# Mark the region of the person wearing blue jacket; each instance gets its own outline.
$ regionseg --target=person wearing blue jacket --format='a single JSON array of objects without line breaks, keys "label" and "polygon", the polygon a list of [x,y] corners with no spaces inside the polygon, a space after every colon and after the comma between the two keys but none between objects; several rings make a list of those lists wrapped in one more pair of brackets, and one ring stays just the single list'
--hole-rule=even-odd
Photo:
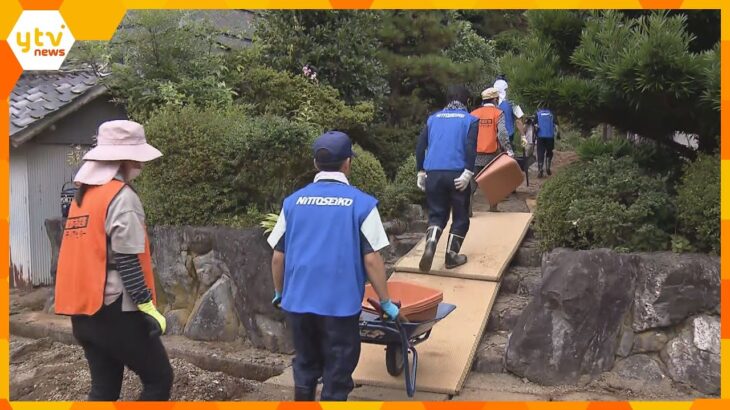
[{"label": "person wearing blue jacket", "polygon": [[429,224],[426,235],[426,246],[419,264],[420,271],[430,272],[437,244],[451,214],[453,218],[447,244],[445,263],[446,269],[451,269],[467,263],[467,256],[459,254],[470,224],[469,216],[471,195],[470,184],[474,170],[479,119],[468,112],[467,105],[469,94],[464,87],[450,86],[446,94],[448,103],[446,107],[430,116],[418,139],[416,151],[418,187],[426,192]]},{"label": "person wearing blue jacket", "polygon": [[553,156],[553,151],[555,142],[555,138],[560,138],[559,130],[557,125],[557,121],[553,113],[547,108],[541,105],[537,111],[535,117],[537,132],[537,147],[538,177],[541,178],[544,176],[543,169],[546,171],[547,175],[551,175],[551,164]]},{"label": "person wearing blue jacket", "polygon": [[370,281],[380,300],[386,319],[393,320],[399,315],[399,309],[390,299],[387,288],[385,266],[379,251],[390,244],[377,209],[377,200],[349,184],[347,177],[350,173],[351,159],[354,155],[349,137],[340,131],[329,131],[320,136],[313,145],[315,167],[319,172],[312,183],[295,192],[284,200],[282,210],[268,240],[273,249],[272,270],[275,294],[272,304],[286,311],[288,324],[293,334],[295,356],[293,360],[294,396],[296,401],[314,401],[318,379],[323,379],[321,401],[345,401],[354,386],[352,375],[360,357],[360,344],[359,321],[366,280]]}]

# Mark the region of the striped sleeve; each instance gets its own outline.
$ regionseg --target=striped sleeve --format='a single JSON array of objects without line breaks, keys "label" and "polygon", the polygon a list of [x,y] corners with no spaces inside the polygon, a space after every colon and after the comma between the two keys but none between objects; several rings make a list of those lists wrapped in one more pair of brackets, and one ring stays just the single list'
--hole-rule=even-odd
[{"label": "striped sleeve", "polygon": [[150,290],[145,283],[142,269],[140,264],[138,255],[134,254],[126,254],[114,253],[114,259],[120,276],[125,289],[131,298],[137,305],[148,302],[152,299]]}]

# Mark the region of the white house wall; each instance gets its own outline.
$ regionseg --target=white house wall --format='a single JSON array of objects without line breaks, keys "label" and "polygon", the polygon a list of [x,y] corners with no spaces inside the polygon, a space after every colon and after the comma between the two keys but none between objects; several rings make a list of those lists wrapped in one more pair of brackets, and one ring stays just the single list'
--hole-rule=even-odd
[{"label": "white house wall", "polygon": [[50,145],[29,143],[28,156],[28,185],[30,233],[30,246],[32,250],[32,285],[47,285],[52,284],[51,271],[51,249],[44,223],[46,219],[61,217],[60,200],[60,193],[64,183],[71,180],[73,176],[73,168],[67,164],[67,153],[71,152],[71,147],[66,145]]},{"label": "white house wall", "polygon": [[20,286],[30,283],[32,267],[29,212],[27,152],[26,147],[10,151],[10,217],[9,224],[10,238],[10,271],[14,286]]}]

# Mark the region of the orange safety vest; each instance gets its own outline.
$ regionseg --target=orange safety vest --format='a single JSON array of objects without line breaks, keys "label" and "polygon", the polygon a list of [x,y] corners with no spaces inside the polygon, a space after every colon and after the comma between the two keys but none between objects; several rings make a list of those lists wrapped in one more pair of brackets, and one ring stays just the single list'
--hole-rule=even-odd
[{"label": "orange safety vest", "polygon": [[498,131],[497,127],[499,117],[503,111],[494,106],[483,106],[470,113],[480,119],[479,120],[477,143],[477,153],[484,154],[491,154],[497,152],[498,146]]},{"label": "orange safety vest", "polygon": [[[108,208],[112,201],[126,184],[116,179],[100,186],[89,186],[84,195],[81,207],[74,199],[71,205],[65,227],[59,254],[55,292],[55,313],[65,315],[93,315],[102,307],[107,276],[107,236],[105,228]],[[143,271],[146,284],[151,291],[154,301],[156,298],[150,252],[149,241],[145,233],[145,252],[139,255],[140,264]]]}]

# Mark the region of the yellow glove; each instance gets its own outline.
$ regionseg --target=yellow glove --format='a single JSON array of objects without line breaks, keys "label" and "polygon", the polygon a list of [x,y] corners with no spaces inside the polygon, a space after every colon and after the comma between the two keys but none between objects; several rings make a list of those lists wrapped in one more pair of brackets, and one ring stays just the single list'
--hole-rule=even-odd
[{"label": "yellow glove", "polygon": [[145,303],[137,305],[138,309],[145,314],[145,317],[150,324],[152,328],[150,332],[150,336],[158,336],[164,334],[166,329],[166,320],[164,316],[157,310],[152,301],[150,301]]}]

